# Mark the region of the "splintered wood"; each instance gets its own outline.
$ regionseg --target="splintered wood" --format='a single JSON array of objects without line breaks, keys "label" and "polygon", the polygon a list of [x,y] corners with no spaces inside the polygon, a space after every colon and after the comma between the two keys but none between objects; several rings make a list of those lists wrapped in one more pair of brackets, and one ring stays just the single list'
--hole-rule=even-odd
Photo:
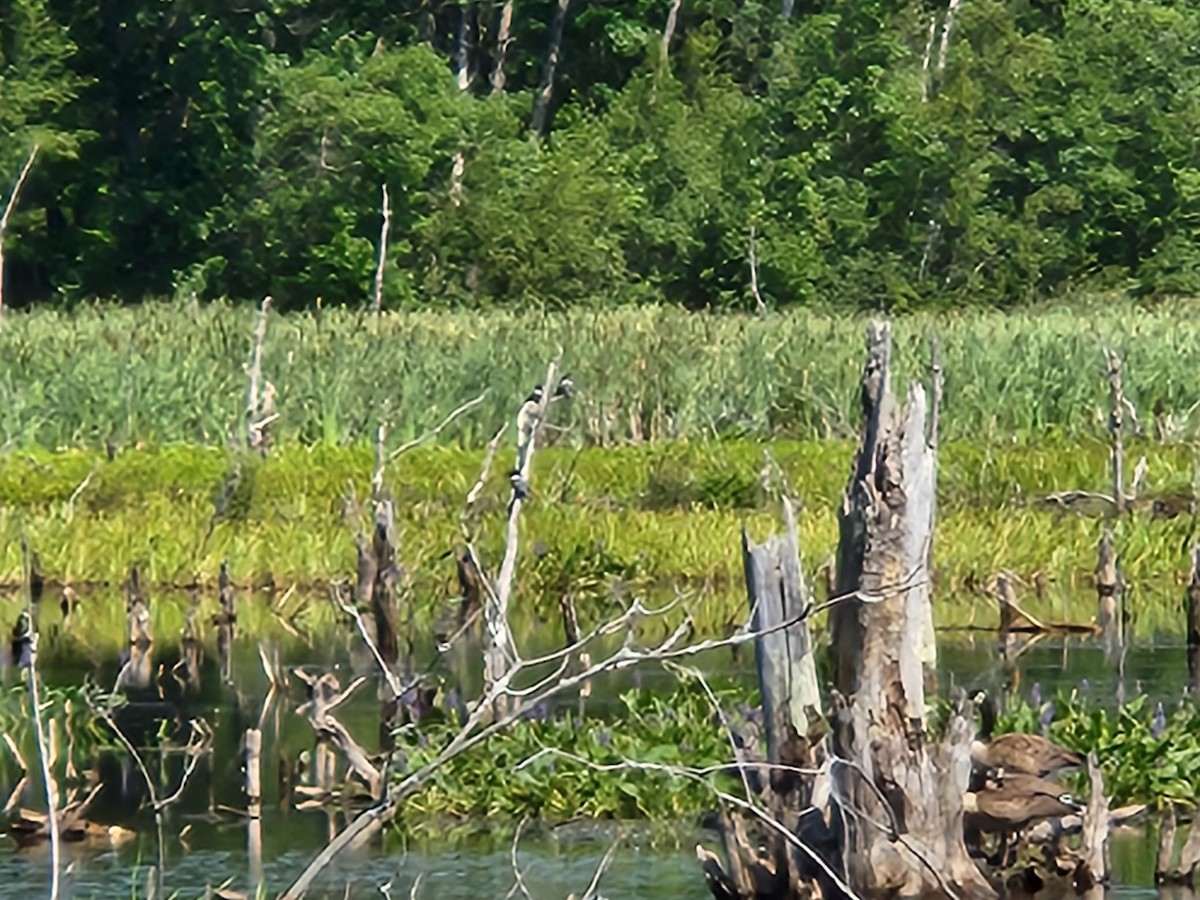
[{"label": "splintered wood", "polygon": [[932,666],[932,618],[927,547],[933,531],[935,458],[926,433],[926,397],[921,384],[910,385],[906,404],[900,408],[891,389],[891,333],[887,324],[872,324],[868,339],[868,360],[862,383],[864,433],[840,514],[837,596],[848,598],[831,611],[835,690],[846,700],[846,726],[834,750],[843,763],[834,769],[835,793],[844,809],[842,843],[849,884],[858,892],[892,892],[902,897],[945,892],[947,878],[959,893],[987,897],[994,892],[967,854],[960,829],[952,825],[962,815],[962,795],[968,788],[970,729],[951,729],[946,746],[931,747],[926,736],[925,668]]}]

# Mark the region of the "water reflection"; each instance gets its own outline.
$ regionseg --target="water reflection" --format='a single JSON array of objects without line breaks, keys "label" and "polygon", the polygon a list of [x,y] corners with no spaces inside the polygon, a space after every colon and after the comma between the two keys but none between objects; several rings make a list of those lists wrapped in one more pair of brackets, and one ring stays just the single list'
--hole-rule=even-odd
[{"label": "water reflection", "polygon": [[[301,666],[336,675],[344,686],[358,675],[374,675],[375,663],[351,629],[327,632],[310,642],[287,636],[261,644],[221,622],[197,615],[188,598],[176,635],[157,634],[153,644],[131,642],[124,654],[87,658],[77,633],[48,634],[40,656],[46,686],[80,685],[85,677],[105,687],[121,684],[130,701],[115,712],[120,729],[143,752],[160,797],[178,791],[190,758],[181,749],[192,736],[191,720],[199,718],[212,726],[212,752],[200,759],[177,802],[166,811],[163,889],[188,898],[222,884],[253,893],[260,878],[270,894],[287,885],[311,856],[354,815],[353,805],[296,809],[296,786],[331,784],[328,754],[314,746],[312,726],[294,711],[303,699],[294,678],[291,692],[271,691],[272,682]],[[1153,703],[1174,704],[1188,683],[1187,659],[1182,640],[1131,644],[1119,664],[1098,639],[1045,638],[1006,660],[994,634],[943,634],[939,649],[939,684],[1052,697],[1058,690],[1076,690],[1104,706],[1145,692]],[[343,897],[347,882],[362,896],[378,896],[379,885],[391,883],[391,896],[407,896],[416,877],[423,880],[419,896],[455,899],[504,896],[512,885],[509,838],[476,835],[405,847],[394,837],[347,859],[324,880],[330,896]],[[131,827],[137,834],[124,845],[105,840],[64,847],[66,897],[146,896],[159,851],[144,779],[128,755],[113,749],[97,754],[93,762],[102,785],[89,814],[95,821]],[[670,838],[636,831],[621,848],[603,884],[610,897],[698,897],[705,891],[691,849],[704,836],[694,823],[683,823]],[[560,897],[584,891],[612,836],[608,826],[530,831],[519,848],[525,880],[533,896]],[[1141,831],[1114,834],[1111,854],[1120,897],[1152,893],[1155,840]],[[10,841],[0,844],[0,898],[22,897],[48,883],[46,846],[17,851]],[[440,659],[434,647],[419,643],[413,670],[439,667],[460,698],[477,692],[481,676],[478,651],[463,643]],[[379,696],[368,686],[337,710],[339,719],[369,752],[378,746]],[[242,746],[247,729],[262,730],[262,815],[260,828],[247,828]],[[632,686],[666,687],[675,677],[657,667],[609,674],[595,683],[588,708],[598,712],[616,703],[617,693]],[[718,681],[754,682],[753,653],[722,650],[695,661]],[[554,648],[560,639],[549,627],[523,641],[531,654]],[[42,806],[40,786],[34,778],[17,800],[33,809]],[[10,761],[0,764],[0,796],[8,796],[17,778]],[[3,675],[7,687],[17,682],[12,669]]]}]

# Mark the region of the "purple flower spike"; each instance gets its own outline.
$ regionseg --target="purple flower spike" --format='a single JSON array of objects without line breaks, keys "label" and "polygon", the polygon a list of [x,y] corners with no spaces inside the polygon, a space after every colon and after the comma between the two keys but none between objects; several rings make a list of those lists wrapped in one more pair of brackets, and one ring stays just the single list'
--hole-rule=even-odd
[{"label": "purple flower spike", "polygon": [[1040,682],[1036,682],[1032,685],[1030,696],[1032,705],[1035,707],[1040,707],[1043,700],[1042,688]]},{"label": "purple flower spike", "polygon": [[1151,729],[1152,736],[1156,739],[1160,739],[1166,730],[1167,722],[1165,712],[1161,700],[1157,705]]},{"label": "purple flower spike", "polygon": [[1080,683],[1080,690],[1085,693],[1089,691],[1090,687],[1090,680],[1084,676]]},{"label": "purple flower spike", "polygon": [[611,745],[611,732],[606,728],[601,728],[596,734],[596,741],[599,746],[603,747],[607,747]]},{"label": "purple flower spike", "polygon": [[1054,702],[1050,700],[1044,707],[1041,715],[1039,721],[1043,733],[1054,719],[1056,708]]}]

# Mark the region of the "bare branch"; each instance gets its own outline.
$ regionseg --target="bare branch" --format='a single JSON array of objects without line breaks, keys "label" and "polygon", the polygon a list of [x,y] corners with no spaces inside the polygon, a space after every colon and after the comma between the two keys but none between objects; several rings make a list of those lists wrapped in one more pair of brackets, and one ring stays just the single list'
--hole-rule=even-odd
[{"label": "bare branch", "polygon": [[18,201],[22,189],[39,151],[39,145],[34,144],[26,158],[13,189],[6,204],[3,214],[0,218],[0,325],[2,325],[4,309],[4,243],[10,219]]},{"label": "bare branch", "polygon": [[388,457],[389,462],[394,460],[406,452],[423,443],[427,440],[436,436],[458,417],[481,403],[487,396],[486,390],[473,399],[452,410],[435,428],[427,431],[418,437],[405,443],[392,452]]}]

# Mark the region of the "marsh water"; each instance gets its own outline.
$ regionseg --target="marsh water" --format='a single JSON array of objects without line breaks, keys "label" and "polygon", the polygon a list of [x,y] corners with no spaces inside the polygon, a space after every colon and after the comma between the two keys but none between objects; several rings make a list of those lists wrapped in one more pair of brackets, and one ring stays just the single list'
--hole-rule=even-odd
[{"label": "marsh water", "polygon": [[[166,735],[194,716],[210,724],[213,734],[212,752],[202,757],[179,800],[165,812],[161,896],[198,897],[219,886],[253,895],[260,884],[268,897],[285,887],[355,810],[303,809],[281,802],[281,762],[314,747],[312,727],[294,711],[303,700],[302,686],[295,683],[263,712],[270,687],[257,641],[238,636],[231,649],[228,673],[220,670],[214,642],[205,642],[196,685],[186,692],[172,670],[180,658],[178,638],[156,642],[152,687],[129,691],[129,701],[117,711],[121,727],[143,753],[162,794],[174,792],[186,763],[184,753],[155,751]],[[1142,694],[1169,707],[1181,698],[1188,673],[1182,639],[1144,638],[1130,642],[1121,664],[1095,639],[1045,638],[1021,652],[1017,666],[1003,664],[994,634],[947,631],[939,637],[939,683],[1050,696],[1060,689],[1082,691],[1107,706]],[[622,839],[600,886],[607,898],[702,898],[708,895],[694,857],[695,843],[716,844],[699,819],[669,826],[578,820],[526,828],[518,845],[520,870],[531,897],[562,898],[585,891],[599,862],[618,835]],[[413,896],[470,900],[505,897],[513,886],[513,821],[457,823],[432,838],[403,840],[395,835],[343,859],[312,896]],[[152,890],[159,850],[144,779],[127,754],[116,748],[100,753],[98,767],[102,787],[89,813],[94,822],[130,828],[131,835],[64,846],[63,897],[145,897]],[[38,665],[47,691],[89,680],[111,689],[123,664],[117,653],[89,653],[77,634],[44,632]],[[373,668],[356,634],[349,630],[273,642],[284,670],[334,671],[344,684]],[[1118,896],[1153,895],[1154,835],[1131,829],[1113,834],[1112,853]],[[45,843],[20,850],[8,839],[0,842],[0,899],[40,895],[48,882],[48,848]],[[241,741],[246,729],[260,723],[264,733],[261,867],[248,845]],[[630,682],[654,691],[674,677],[658,668],[600,679],[589,702],[601,713]],[[338,715],[370,751],[378,731],[378,699],[366,687]],[[734,656],[726,649],[699,660],[715,680],[754,680],[753,652]],[[0,797],[9,797],[20,775],[6,751],[0,750]],[[16,794],[15,806],[45,808],[36,783]],[[460,659],[461,676],[468,685],[479,675],[469,648]],[[19,692],[19,675],[10,667],[1,674],[6,691]]]}]

